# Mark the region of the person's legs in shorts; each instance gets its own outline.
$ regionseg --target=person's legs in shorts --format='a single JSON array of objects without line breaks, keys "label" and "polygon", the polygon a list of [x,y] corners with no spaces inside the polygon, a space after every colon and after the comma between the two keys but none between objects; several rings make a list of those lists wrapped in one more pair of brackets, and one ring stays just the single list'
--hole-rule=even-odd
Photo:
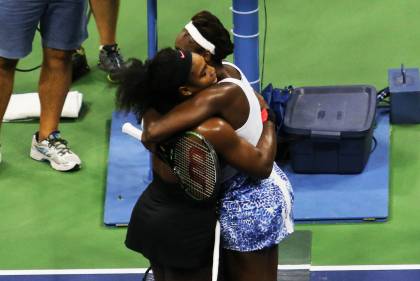
[{"label": "person's legs in shorts", "polygon": [[46,5],[42,0],[36,2],[32,1],[0,0],[0,88],[0,127],[13,90],[14,76],[15,71],[18,60],[24,57],[30,53],[32,49],[32,43],[38,22]]},{"label": "person's legs in shorts", "polygon": [[57,0],[50,3],[41,20],[41,30],[44,46],[42,69],[39,84],[39,89],[41,105],[41,112],[39,134],[40,141],[47,138],[50,133],[57,130],[64,101],[70,87],[71,81],[71,55],[74,50],[77,49],[86,38],[86,31],[84,14],[86,6],[86,1],[77,0],[67,1]]},{"label": "person's legs in shorts", "polygon": [[[60,117],[66,96],[69,90],[71,82],[71,58],[72,52],[80,46],[87,36],[86,27],[84,14],[86,10],[86,0],[56,0],[50,2],[43,15],[40,23],[44,51],[43,52],[43,60],[41,74],[39,82],[39,92],[41,107],[41,111],[39,132],[33,140],[31,151],[31,157],[37,160],[49,160],[53,168],[64,171],[79,167],[81,163],[80,159],[72,152],[67,147],[67,142],[63,141],[57,133],[58,130]],[[57,144],[52,146],[53,151],[46,152],[44,156],[39,153],[43,149],[37,149],[37,143],[39,144],[46,139],[50,144]],[[52,153],[54,157],[48,157]],[[51,162],[56,161],[55,165]]]},{"label": "person's legs in shorts", "polygon": [[0,57],[0,129],[1,127],[1,121],[3,118],[9,101],[13,90],[14,75],[16,67],[18,60],[16,59],[9,59]]},{"label": "person's legs in shorts", "polygon": [[[0,57],[0,130],[1,128],[1,124],[8,104],[10,99],[13,88],[14,75],[16,66],[18,60],[13,60]],[[1,141],[0,144],[0,163],[2,162],[2,158]]]},{"label": "person's legs in shorts", "polygon": [[99,35],[100,45],[103,46],[108,45],[112,45],[116,44],[116,32],[119,12],[120,0],[90,0],[90,4],[92,11],[96,24]]},{"label": "person's legs in shorts", "polygon": [[124,66],[124,61],[117,44],[116,34],[120,0],[90,0],[90,6],[95,19],[96,24],[99,35],[100,43],[99,61],[98,64],[99,68],[107,72],[114,72],[119,70]]}]

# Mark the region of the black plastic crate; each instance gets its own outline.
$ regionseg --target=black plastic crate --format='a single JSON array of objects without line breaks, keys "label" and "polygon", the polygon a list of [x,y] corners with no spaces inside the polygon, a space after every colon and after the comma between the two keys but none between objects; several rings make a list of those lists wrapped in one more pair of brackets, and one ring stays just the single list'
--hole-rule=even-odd
[{"label": "black plastic crate", "polygon": [[287,104],[284,122],[284,130],[292,141],[290,145],[290,154],[292,169],[298,173],[337,173],[341,174],[360,173],[364,168],[371,152],[374,119],[376,111],[376,90],[373,86],[365,85],[352,85],[348,86],[328,86],[295,88]]}]

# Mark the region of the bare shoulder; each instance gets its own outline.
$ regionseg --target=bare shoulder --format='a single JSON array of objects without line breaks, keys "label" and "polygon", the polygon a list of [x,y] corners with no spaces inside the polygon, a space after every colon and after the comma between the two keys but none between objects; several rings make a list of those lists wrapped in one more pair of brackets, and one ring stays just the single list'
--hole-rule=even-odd
[{"label": "bare shoulder", "polygon": [[242,91],[241,87],[234,83],[228,82],[224,82],[222,83],[218,83],[211,86],[201,91],[194,96],[193,99],[195,101],[208,106],[207,102],[211,104],[214,102],[218,105],[221,103],[225,104],[235,98]]},{"label": "bare shoulder", "polygon": [[217,84],[221,86],[220,87],[219,89],[223,89],[223,91],[231,93],[238,92],[242,91],[241,87],[235,83],[234,83],[227,81],[223,81],[223,80]]},{"label": "bare shoulder", "polygon": [[235,78],[240,80],[242,78],[240,72],[235,68],[233,66],[224,64],[223,67],[227,73],[228,73],[230,77]]},{"label": "bare shoulder", "polygon": [[227,91],[231,91],[235,89],[240,88],[237,84],[230,82],[226,81],[225,83],[222,79],[221,83],[217,83],[212,85],[204,90],[202,91],[222,91],[220,90]]}]

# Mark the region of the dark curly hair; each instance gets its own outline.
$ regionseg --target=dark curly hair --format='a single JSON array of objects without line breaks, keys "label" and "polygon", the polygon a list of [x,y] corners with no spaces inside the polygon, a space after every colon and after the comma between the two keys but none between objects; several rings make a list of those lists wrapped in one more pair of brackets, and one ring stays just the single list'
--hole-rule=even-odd
[{"label": "dark curly hair", "polygon": [[191,19],[194,25],[205,38],[209,41],[215,45],[215,54],[213,55],[213,59],[215,63],[221,64],[223,59],[224,59],[229,55],[233,53],[234,45],[231,40],[229,32],[223,25],[221,21],[214,15],[208,11],[204,10],[194,15]]},{"label": "dark curly hair", "polygon": [[147,109],[153,108],[164,114],[181,101],[181,97],[177,89],[184,84],[188,78],[189,68],[186,73],[180,70],[179,57],[179,51],[170,48],[166,48],[159,51],[153,59],[143,62],[137,59],[130,59],[127,67],[121,70],[121,83],[117,89],[116,102],[117,109],[127,112],[131,111],[135,113],[139,121]]}]

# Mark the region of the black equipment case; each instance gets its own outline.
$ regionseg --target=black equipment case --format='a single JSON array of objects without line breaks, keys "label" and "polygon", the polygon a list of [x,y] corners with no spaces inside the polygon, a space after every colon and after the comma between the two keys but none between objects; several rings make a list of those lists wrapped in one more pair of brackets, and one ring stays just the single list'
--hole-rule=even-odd
[{"label": "black equipment case", "polygon": [[365,85],[351,85],[349,86],[328,86],[295,88],[287,104],[284,122],[284,130],[291,141],[290,149],[291,166],[295,173],[336,173],[341,174],[360,173],[364,168],[371,152],[374,122],[376,110],[376,90],[373,86]]}]

